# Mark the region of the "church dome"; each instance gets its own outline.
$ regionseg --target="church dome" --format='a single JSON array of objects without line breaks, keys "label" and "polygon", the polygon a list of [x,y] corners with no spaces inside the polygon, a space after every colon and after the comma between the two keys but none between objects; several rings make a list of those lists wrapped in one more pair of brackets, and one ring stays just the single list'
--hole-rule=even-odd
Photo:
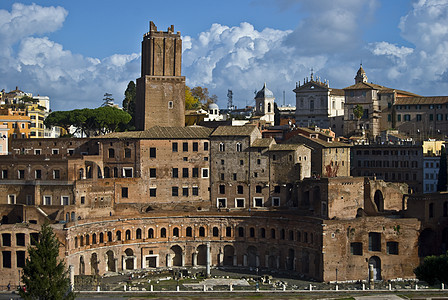
[{"label": "church dome", "polygon": [[210,105],[209,103],[208,109],[210,110],[214,109],[212,110],[216,109],[219,109],[219,106],[215,103],[211,103]]},{"label": "church dome", "polygon": [[255,97],[255,99],[260,98],[274,98],[273,92],[271,91],[266,87],[266,83],[265,82],[263,88],[259,91],[257,93]]}]

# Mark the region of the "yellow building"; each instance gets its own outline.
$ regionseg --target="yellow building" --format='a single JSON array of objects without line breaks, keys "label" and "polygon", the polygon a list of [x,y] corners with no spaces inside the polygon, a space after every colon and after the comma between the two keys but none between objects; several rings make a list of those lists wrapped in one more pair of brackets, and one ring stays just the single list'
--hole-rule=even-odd
[{"label": "yellow building", "polygon": [[27,114],[29,117],[31,121],[30,128],[30,133],[29,137],[32,138],[43,138],[45,137],[44,132],[45,128],[44,121],[46,117],[47,113],[45,107],[43,107],[37,104],[30,104],[28,105],[27,106]]},{"label": "yellow building", "polygon": [[6,125],[8,129],[8,139],[22,139],[29,138],[30,132],[31,120],[29,116],[16,114],[10,114],[6,115],[2,114],[0,117],[0,124]]}]

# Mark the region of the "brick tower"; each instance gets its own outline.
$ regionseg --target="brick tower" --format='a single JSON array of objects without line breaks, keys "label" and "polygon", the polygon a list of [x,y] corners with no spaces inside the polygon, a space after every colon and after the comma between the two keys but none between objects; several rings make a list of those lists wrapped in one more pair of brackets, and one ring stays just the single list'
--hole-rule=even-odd
[{"label": "brick tower", "polygon": [[166,32],[161,31],[157,31],[157,28],[151,20],[150,25],[150,31],[144,35],[142,43],[141,70],[141,77],[137,79],[136,120],[136,124],[137,130],[146,130],[155,126],[181,127],[185,126],[185,77],[181,75],[182,42],[180,32],[174,33],[174,27],[172,24]]}]

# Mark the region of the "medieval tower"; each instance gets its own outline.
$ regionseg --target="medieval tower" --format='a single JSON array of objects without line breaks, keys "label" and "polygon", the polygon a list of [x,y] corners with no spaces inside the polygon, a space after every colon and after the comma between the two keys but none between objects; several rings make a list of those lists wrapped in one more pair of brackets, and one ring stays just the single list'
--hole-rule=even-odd
[{"label": "medieval tower", "polygon": [[182,42],[180,32],[174,33],[174,27],[172,24],[166,32],[158,31],[154,23],[150,21],[150,31],[144,35],[142,43],[141,70],[141,77],[137,79],[136,120],[136,124],[137,130],[146,130],[157,125],[171,127],[181,127],[185,126],[185,77],[181,75]]}]

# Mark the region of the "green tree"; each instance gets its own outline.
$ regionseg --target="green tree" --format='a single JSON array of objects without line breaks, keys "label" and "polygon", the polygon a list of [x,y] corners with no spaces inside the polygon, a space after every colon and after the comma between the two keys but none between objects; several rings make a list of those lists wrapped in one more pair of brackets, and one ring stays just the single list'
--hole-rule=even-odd
[{"label": "green tree", "polygon": [[59,259],[59,251],[60,243],[56,237],[52,229],[48,224],[44,224],[41,228],[39,239],[35,246],[28,246],[28,252],[29,256],[26,260],[23,270],[22,281],[26,287],[26,292],[22,288],[19,292],[20,296],[25,299],[74,299],[75,295],[71,289],[68,275],[68,271],[63,261]]},{"label": "green tree", "polygon": [[447,191],[448,180],[448,176],[447,171],[448,173],[447,166],[447,158],[446,147],[442,146],[439,166],[440,166],[438,175],[437,190],[438,191]]},{"label": "green tree", "polygon": [[364,110],[362,106],[358,104],[357,104],[353,110],[354,116],[359,120],[360,120],[364,113]]},{"label": "green tree", "polygon": [[207,109],[208,107],[211,103],[215,103],[218,101],[218,97],[215,95],[210,96],[209,93],[208,88],[198,86],[191,89],[191,93],[193,97],[197,99],[201,102],[204,109]]},{"label": "green tree", "polygon": [[124,111],[131,115],[131,120],[124,129],[127,130],[135,130],[135,117],[136,87],[135,83],[132,81],[130,81],[124,94],[126,96],[125,97],[122,103],[123,111]]},{"label": "green tree", "polygon": [[194,97],[192,94],[191,89],[187,86],[185,86],[185,109],[188,110],[196,110],[201,108],[201,103],[198,98]]},{"label": "green tree", "polygon": [[425,257],[423,263],[414,270],[416,277],[420,280],[426,281],[428,284],[433,285],[436,283],[448,283],[448,254],[444,254],[439,256],[429,256]]}]

